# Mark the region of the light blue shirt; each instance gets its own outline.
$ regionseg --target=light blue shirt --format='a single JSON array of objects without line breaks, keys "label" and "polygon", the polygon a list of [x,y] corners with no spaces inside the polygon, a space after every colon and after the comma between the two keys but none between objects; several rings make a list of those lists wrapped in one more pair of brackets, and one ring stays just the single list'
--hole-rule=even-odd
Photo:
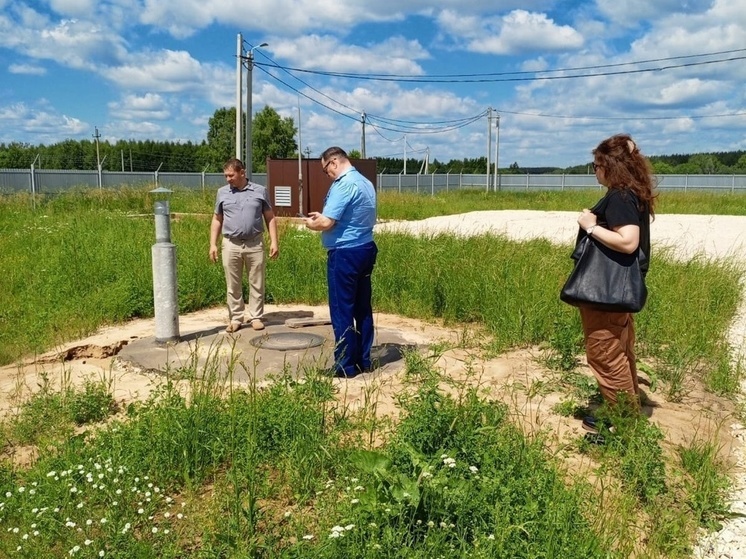
[{"label": "light blue shirt", "polygon": [[344,248],[350,248],[363,245],[373,241],[373,228],[376,222],[376,194],[372,183],[353,167],[334,180],[325,199],[322,215],[335,220],[335,224],[331,229],[322,232],[321,238],[323,247],[327,249]]}]

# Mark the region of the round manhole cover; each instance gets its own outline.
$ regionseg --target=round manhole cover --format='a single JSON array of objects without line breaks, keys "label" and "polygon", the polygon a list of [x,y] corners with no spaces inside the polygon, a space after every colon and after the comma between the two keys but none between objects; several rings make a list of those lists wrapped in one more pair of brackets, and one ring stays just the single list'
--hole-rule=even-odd
[{"label": "round manhole cover", "polygon": [[287,333],[275,333],[258,336],[251,339],[250,343],[257,348],[277,350],[281,351],[306,349],[319,346],[323,344],[325,340],[323,336],[307,333],[295,333],[289,332]]}]

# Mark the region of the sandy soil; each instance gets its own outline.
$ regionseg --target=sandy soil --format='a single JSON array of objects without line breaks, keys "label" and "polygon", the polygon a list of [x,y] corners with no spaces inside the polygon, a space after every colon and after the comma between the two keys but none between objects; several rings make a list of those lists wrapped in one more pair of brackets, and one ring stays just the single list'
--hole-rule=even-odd
[{"label": "sandy soil", "polygon": [[[116,399],[123,403],[146,397],[162,379],[156,376],[141,374],[118,367],[115,354],[129,341],[154,335],[154,322],[150,319],[104,328],[92,336],[16,365],[0,368],[0,414],[12,412],[20,402],[39,386],[44,375],[54,382],[80,383],[87,377],[112,379]],[[557,448],[571,448],[582,432],[579,421],[554,414],[551,408],[564,397],[553,385],[556,375],[542,366],[539,348],[528,348],[487,360],[476,350],[449,350],[437,359],[436,365],[454,378],[480,383],[483,388],[510,405],[516,419],[528,433],[539,431],[549,434]],[[733,403],[703,391],[701,386],[693,384],[682,402],[672,404],[643,385],[646,398],[645,412],[665,433],[664,448],[670,451],[680,444],[689,445],[693,440],[719,438],[723,456],[731,461],[738,491],[734,495],[734,510],[746,511],[744,440],[746,433],[736,419]],[[576,212],[497,211],[433,218],[417,222],[392,222],[379,224],[376,229],[405,231],[414,234],[430,234],[446,231],[469,235],[490,231],[519,240],[542,237],[570,246],[576,237]],[[746,263],[746,217],[660,215],[652,225],[653,250],[666,248],[679,258],[686,259],[696,256],[727,259]],[[351,409],[361,408],[374,399],[379,414],[395,414],[395,395],[402,390],[401,370],[389,369],[367,380],[339,381],[341,397]],[[424,346],[441,341],[458,342],[470,337],[479,338],[480,332],[463,328],[450,328],[377,312],[376,326],[396,329],[410,342]],[[704,542],[698,557],[739,557],[728,553],[746,551],[743,541],[746,525],[735,522]],[[743,307],[731,330],[734,358],[745,353],[746,311]],[[179,317],[182,324],[223,323],[225,312],[221,307]],[[328,313],[325,307],[272,306],[266,312],[301,308],[312,311],[317,316]],[[16,459],[24,463],[34,457],[19,452]],[[568,461],[582,461],[578,454],[570,452]],[[584,363],[580,370],[591,376]]]}]

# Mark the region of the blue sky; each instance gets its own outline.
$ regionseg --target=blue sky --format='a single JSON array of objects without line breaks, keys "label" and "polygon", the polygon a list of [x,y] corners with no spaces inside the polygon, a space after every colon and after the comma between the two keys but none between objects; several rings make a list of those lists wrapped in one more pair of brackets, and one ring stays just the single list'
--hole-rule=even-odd
[{"label": "blue sky", "polygon": [[[104,140],[139,139],[200,142],[206,138],[209,117],[220,107],[235,106],[237,35],[241,33],[248,48],[266,42],[268,46],[254,50],[253,112],[267,105],[301,123],[301,148],[314,157],[330,145],[361,149],[361,113],[366,112],[366,156],[425,158],[444,160],[486,156],[488,149],[488,106],[500,113],[499,166],[566,166],[590,162],[590,150],[602,139],[619,131],[632,134],[646,155],[746,150],[746,0],[394,0],[74,0],[23,1],[0,0],[0,143],[52,144],[67,139],[91,139],[96,128]],[[494,120],[491,158],[496,143]]]}]

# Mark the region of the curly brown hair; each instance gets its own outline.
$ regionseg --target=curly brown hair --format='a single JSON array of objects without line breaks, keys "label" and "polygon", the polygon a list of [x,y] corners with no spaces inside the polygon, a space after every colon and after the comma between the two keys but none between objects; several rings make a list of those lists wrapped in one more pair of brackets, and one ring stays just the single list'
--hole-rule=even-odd
[{"label": "curly brown hair", "polygon": [[592,151],[596,163],[604,168],[604,176],[610,188],[631,191],[636,197],[640,205],[640,210],[647,208],[653,217],[657,194],[653,192],[657,183],[650,163],[646,157],[642,155],[637,145],[629,134],[617,134],[603,141]]}]

